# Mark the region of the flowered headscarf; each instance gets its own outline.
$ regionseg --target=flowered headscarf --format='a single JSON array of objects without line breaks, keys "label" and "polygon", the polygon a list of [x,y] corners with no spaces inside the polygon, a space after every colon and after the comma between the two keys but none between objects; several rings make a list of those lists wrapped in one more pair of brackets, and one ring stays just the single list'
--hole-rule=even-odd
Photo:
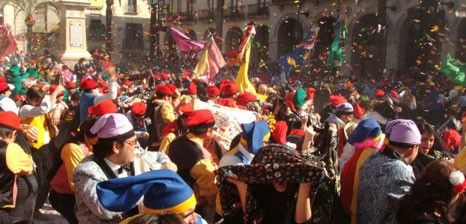
[{"label": "flowered headscarf", "polygon": [[[306,182],[311,183],[312,189],[316,189],[322,174],[322,169],[304,161],[296,151],[284,145],[275,144],[271,144],[260,149],[255,156],[250,165],[232,166],[221,167],[217,171],[217,175],[218,179],[217,183],[220,194],[222,209],[226,215],[235,208],[237,208],[240,201],[238,193],[234,185],[226,181],[231,173],[237,176],[239,180],[243,181],[248,184],[261,184],[284,183],[297,183]],[[260,211],[252,194],[248,188],[247,196],[246,213],[246,224],[261,218]]]}]

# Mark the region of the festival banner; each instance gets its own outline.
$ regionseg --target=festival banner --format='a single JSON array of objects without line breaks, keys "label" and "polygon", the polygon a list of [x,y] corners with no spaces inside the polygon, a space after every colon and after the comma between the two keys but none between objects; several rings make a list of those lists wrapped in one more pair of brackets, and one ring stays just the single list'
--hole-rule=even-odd
[{"label": "festival banner", "polygon": [[442,65],[441,70],[441,72],[447,76],[449,80],[456,84],[461,85],[466,85],[466,64],[454,58],[449,54],[448,54],[445,61]]},{"label": "festival banner", "polygon": [[332,42],[329,54],[327,58],[327,67],[330,68],[340,67],[344,61],[345,55],[344,53],[346,35],[345,18],[346,17],[345,13],[342,13],[337,21],[335,35],[333,42]]},{"label": "festival banner", "polygon": [[169,32],[175,41],[180,51],[184,53],[194,54],[195,53],[202,50],[205,46],[205,43],[200,41],[193,40],[187,36],[187,35],[173,27],[169,27]]},{"label": "festival banner", "polygon": [[246,47],[244,58],[243,62],[242,62],[239,70],[237,75],[236,82],[239,88],[240,93],[241,92],[245,92],[246,91],[250,93],[256,94],[256,92],[255,88],[251,82],[250,82],[248,74],[249,70],[250,58],[250,54],[252,42],[251,40],[250,42]]},{"label": "festival banner", "polygon": [[6,26],[2,25],[0,25],[0,60],[2,60],[6,57],[13,53],[17,50],[17,47],[15,39],[14,39],[12,34]]},{"label": "festival banner", "polygon": [[210,36],[209,40],[203,51],[201,55],[198,63],[195,68],[193,72],[195,77],[207,76],[208,80],[210,80],[218,73],[220,69],[226,65],[226,63],[223,57],[221,52],[213,38],[213,36]]},{"label": "festival banner", "polygon": [[238,51],[236,56],[228,60],[228,64],[231,65],[239,64],[243,62],[243,58],[246,52],[246,48],[248,47],[250,43],[253,39],[256,32],[254,24],[251,23],[250,25],[249,23],[246,29],[245,34],[242,40]]}]

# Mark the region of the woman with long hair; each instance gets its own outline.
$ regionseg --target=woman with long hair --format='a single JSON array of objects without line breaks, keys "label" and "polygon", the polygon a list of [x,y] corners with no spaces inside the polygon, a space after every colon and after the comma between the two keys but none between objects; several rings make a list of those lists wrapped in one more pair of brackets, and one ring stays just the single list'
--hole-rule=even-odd
[{"label": "woman with long hair", "polygon": [[68,142],[64,144],[61,150],[59,160],[60,165],[50,183],[51,189],[49,196],[49,200],[53,208],[63,215],[68,222],[72,224],[78,222],[75,215],[75,203],[74,186],[72,178],[72,175],[77,165],[87,156],[91,154],[93,145],[95,145],[98,140],[97,135],[91,133],[90,129],[95,122],[95,119],[91,119],[85,121],[81,126],[78,134]]},{"label": "woman with long hair", "polygon": [[400,202],[397,212],[397,221],[401,224],[417,224],[415,223],[431,224],[465,223],[458,220],[459,218],[457,214],[464,204],[463,192],[466,188],[465,178],[462,172],[457,170],[451,162],[447,161],[435,161],[426,166],[421,175],[416,181],[413,186],[410,193],[405,196]]},{"label": "woman with long hair", "polygon": [[416,122],[416,124],[422,136],[421,140],[421,144],[419,148],[419,152],[417,156],[412,165],[416,178],[421,174],[423,169],[431,162],[437,160],[451,158],[446,152],[441,150],[437,150],[440,144],[436,140],[437,136],[435,131],[434,126],[428,123],[423,119],[421,119]]}]

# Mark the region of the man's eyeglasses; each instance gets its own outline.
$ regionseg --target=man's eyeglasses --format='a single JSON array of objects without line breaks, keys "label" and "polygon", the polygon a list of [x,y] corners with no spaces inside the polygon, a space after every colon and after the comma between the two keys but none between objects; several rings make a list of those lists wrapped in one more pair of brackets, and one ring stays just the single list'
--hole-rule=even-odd
[{"label": "man's eyeglasses", "polygon": [[137,139],[136,139],[132,141],[125,141],[123,142],[133,147],[138,145],[139,143]]}]

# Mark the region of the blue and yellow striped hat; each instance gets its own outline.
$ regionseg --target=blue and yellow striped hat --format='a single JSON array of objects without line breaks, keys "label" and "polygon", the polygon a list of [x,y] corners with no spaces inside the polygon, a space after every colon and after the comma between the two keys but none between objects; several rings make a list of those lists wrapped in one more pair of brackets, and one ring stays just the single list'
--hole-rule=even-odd
[{"label": "blue and yellow striped hat", "polygon": [[97,193],[99,201],[104,208],[110,211],[119,212],[127,211],[135,207],[140,199],[144,196],[143,203],[145,208],[144,213],[158,213],[166,211],[174,213],[182,213],[195,208],[196,204],[196,200],[192,190],[176,172],[166,169],[162,169],[144,173],[140,175],[122,178],[117,178],[101,182],[97,184]]}]

